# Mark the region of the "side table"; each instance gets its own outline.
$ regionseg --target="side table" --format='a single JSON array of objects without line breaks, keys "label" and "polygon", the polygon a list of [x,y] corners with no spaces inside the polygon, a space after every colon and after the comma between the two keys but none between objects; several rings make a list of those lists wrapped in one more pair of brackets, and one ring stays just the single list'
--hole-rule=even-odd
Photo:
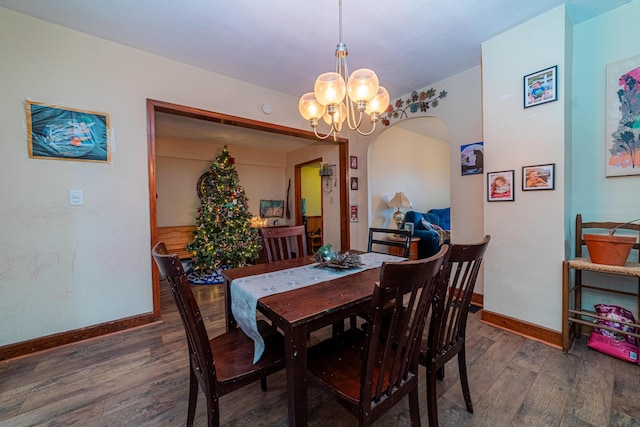
[{"label": "side table", "polygon": [[[411,237],[409,260],[418,260],[418,243],[421,239],[417,237]],[[389,246],[389,254],[397,256],[403,256],[404,249],[400,247]],[[402,241],[402,238],[396,238],[392,236],[387,238],[390,240],[397,241]]]}]

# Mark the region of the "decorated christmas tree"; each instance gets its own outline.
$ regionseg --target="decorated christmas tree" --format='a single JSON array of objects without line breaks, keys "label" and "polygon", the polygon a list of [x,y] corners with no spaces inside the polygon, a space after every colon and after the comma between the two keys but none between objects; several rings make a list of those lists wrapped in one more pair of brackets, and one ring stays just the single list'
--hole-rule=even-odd
[{"label": "decorated christmas tree", "polygon": [[258,257],[260,246],[257,230],[250,226],[251,215],[248,209],[248,200],[243,189],[239,184],[239,178],[232,158],[226,145],[222,151],[213,162],[199,185],[199,194],[201,198],[193,241],[188,244],[187,248],[193,255],[194,270],[202,272],[215,272],[224,266],[230,268],[242,266],[253,261]]}]

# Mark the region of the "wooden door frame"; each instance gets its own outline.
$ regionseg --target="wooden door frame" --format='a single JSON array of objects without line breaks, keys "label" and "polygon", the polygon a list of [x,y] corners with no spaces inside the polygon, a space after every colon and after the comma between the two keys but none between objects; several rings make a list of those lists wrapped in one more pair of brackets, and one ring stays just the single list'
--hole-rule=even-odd
[{"label": "wooden door frame", "polygon": [[[147,98],[148,167],[149,177],[149,202],[150,224],[151,248],[157,243],[157,205],[156,168],[155,113],[160,112],[236,126],[318,141],[318,139],[312,132],[265,122],[214,112]],[[340,221],[341,249],[350,249],[350,238],[348,194],[348,139],[340,138],[336,142],[339,146],[340,210]],[[152,267],[153,314],[155,319],[161,319],[160,305],[159,273],[155,263],[150,259]]]}]

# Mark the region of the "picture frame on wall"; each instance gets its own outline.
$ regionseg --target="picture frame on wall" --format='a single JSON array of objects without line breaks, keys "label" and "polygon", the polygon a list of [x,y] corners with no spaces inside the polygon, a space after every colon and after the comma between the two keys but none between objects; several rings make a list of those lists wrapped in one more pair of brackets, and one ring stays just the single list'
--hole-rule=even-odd
[{"label": "picture frame on wall", "polygon": [[351,205],[350,208],[350,222],[354,223],[359,221],[358,216],[358,205]]},{"label": "picture frame on wall", "polygon": [[522,190],[525,191],[548,190],[555,190],[555,163],[550,164],[546,164],[527,166],[522,166]]},{"label": "picture frame on wall", "polygon": [[351,177],[350,180],[350,186],[351,190],[358,190],[358,178],[356,177]]},{"label": "picture frame on wall", "polygon": [[605,177],[640,175],[640,148],[638,132],[638,106],[640,102],[640,55],[606,65],[606,102],[605,173]]},{"label": "picture frame on wall", "polygon": [[523,80],[524,90],[524,108],[527,108],[558,100],[557,69],[557,65],[541,70],[535,72],[524,76]]},{"label": "picture frame on wall", "polygon": [[483,142],[477,142],[470,144],[463,145],[460,147],[461,165],[461,174],[462,176],[478,174],[483,174],[483,157],[484,153]]},{"label": "picture frame on wall", "polygon": [[259,205],[260,217],[265,218],[284,218],[284,200],[260,200]]},{"label": "picture frame on wall", "polygon": [[110,133],[110,124],[109,115],[105,113],[47,104],[39,102],[26,101],[27,128],[29,157],[43,159],[101,162],[107,163],[111,161],[111,153],[108,141],[108,137]]},{"label": "picture frame on wall", "polygon": [[508,201],[514,201],[514,170],[491,172],[487,173],[487,199],[489,202]]},{"label": "picture frame on wall", "polygon": [[350,168],[353,169],[358,169],[358,160],[357,156],[350,156]]}]

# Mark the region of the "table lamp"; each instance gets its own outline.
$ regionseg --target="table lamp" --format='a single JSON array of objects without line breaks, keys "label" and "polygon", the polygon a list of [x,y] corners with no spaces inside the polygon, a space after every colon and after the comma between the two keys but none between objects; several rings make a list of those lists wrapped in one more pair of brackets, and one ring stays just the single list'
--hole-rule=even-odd
[{"label": "table lamp", "polygon": [[389,206],[392,207],[397,208],[396,212],[393,213],[392,218],[396,223],[398,229],[400,229],[404,220],[404,213],[400,211],[400,208],[411,208],[412,206],[410,201],[403,192],[397,192],[394,196],[389,202]]}]

